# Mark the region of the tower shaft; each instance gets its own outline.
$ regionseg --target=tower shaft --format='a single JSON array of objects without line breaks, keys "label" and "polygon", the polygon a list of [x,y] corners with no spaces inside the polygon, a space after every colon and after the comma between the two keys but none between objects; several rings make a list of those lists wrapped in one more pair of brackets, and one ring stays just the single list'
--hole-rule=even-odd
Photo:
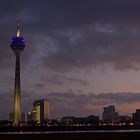
[{"label": "tower shaft", "polygon": [[15,72],[15,81],[14,96],[14,124],[17,125],[18,125],[18,124],[21,120],[21,100],[20,85],[20,54],[17,53],[16,55],[16,59]]}]

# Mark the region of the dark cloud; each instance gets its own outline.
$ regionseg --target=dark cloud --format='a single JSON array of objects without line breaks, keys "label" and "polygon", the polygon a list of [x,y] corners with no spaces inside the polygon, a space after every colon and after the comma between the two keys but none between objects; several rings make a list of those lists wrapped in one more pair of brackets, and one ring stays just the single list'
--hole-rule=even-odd
[{"label": "dark cloud", "polygon": [[[71,70],[75,68],[81,69],[88,68],[94,68],[101,65],[108,63],[112,65],[116,69],[122,70],[133,69],[139,69],[139,44],[140,37],[139,39],[140,23],[139,16],[140,10],[139,8],[140,4],[139,0],[123,0],[125,1],[117,0],[119,1],[111,0],[106,1],[96,0],[81,0],[73,1],[75,0],[67,1],[63,0],[57,1],[46,0],[22,1],[24,0],[19,1],[15,0],[11,2],[7,1],[0,1],[0,14],[2,18],[2,22],[0,24],[0,29],[1,29],[3,44],[2,42],[1,46],[3,50],[0,54],[0,61],[2,65],[9,66],[9,61],[6,61],[5,57],[12,57],[11,52],[4,46],[8,46],[10,39],[13,34],[14,30],[13,31],[15,21],[17,16],[21,17],[23,34],[27,43],[27,47],[23,58],[24,62],[28,62],[29,58],[36,54],[36,48],[39,48],[41,43],[45,47],[46,45],[46,50],[50,50],[42,59],[42,61],[48,69],[49,68],[55,71],[66,71]],[[47,40],[47,42],[43,40]]]},{"label": "dark cloud", "polygon": [[62,85],[75,84],[79,84],[83,86],[85,86],[89,85],[88,81],[86,80],[79,79],[77,78],[71,77],[64,75],[59,75],[53,74],[55,75],[50,75],[46,76],[42,75],[41,80],[42,81],[43,80],[48,86],[48,84],[55,85]]},{"label": "dark cloud", "polygon": [[77,68],[81,70],[87,68],[96,68],[97,66],[101,66],[104,64],[110,64],[114,69],[121,70],[126,70],[133,69],[138,70],[140,67],[139,63],[140,61],[139,53],[140,51],[139,47],[140,41],[139,43],[140,30],[139,25],[134,27],[130,26],[129,28],[125,27],[125,23],[122,28],[121,30],[118,26],[114,27],[111,23],[103,25],[104,24],[96,23],[98,24],[94,24],[72,31],[73,30],[68,30],[63,32],[59,32],[58,34],[58,38],[56,37],[55,41],[57,45],[54,47],[56,47],[55,51],[52,51],[47,54],[48,55],[42,58],[43,62],[47,68],[51,68],[51,70],[58,71],[68,71],[73,70]]},{"label": "dark cloud", "polygon": [[139,102],[140,98],[140,94],[138,93],[125,93],[121,92],[123,93],[101,93],[97,95],[91,94],[93,97],[93,98],[101,100],[99,99],[105,99],[110,100],[117,103],[125,103],[123,102],[127,103],[126,102],[128,103]]},{"label": "dark cloud", "polygon": [[41,83],[37,83],[39,84],[35,84],[34,87],[38,88],[36,89],[44,88],[45,85]]},{"label": "dark cloud", "polygon": [[[139,70],[140,68],[140,25],[140,0],[109,0],[105,1],[101,0],[72,0],[68,1],[64,0],[19,0],[15,0],[11,1],[7,0],[0,0],[0,15],[1,19],[0,26],[0,69],[2,76],[7,76],[7,70],[11,71],[11,67],[13,70],[14,60],[14,54],[9,46],[11,39],[15,34],[16,28],[16,19],[19,15],[21,22],[20,26],[22,34],[25,38],[27,47],[22,55],[22,63],[26,68],[26,65],[32,72],[24,74],[30,78],[32,84],[38,83],[36,82],[34,77],[38,77],[32,71],[37,71],[37,68],[50,70],[58,72],[63,72],[62,76],[48,76],[46,81],[56,85],[64,85],[73,83],[73,84],[77,83],[81,85],[89,85],[88,81],[71,75],[67,76],[63,75],[65,72],[72,71],[80,73],[82,70],[95,68],[105,66],[103,65],[108,64],[116,70]],[[139,94],[132,94],[122,93],[112,94],[114,93],[96,95],[90,94],[61,93],[57,94],[52,93],[48,96],[52,103],[52,109],[55,117],[58,112],[58,115],[75,113],[75,115],[84,115],[95,112],[99,109],[99,105],[103,106],[112,103],[120,103],[118,104],[128,103],[132,104],[139,101]],[[10,105],[12,101],[12,97],[11,92],[1,92],[6,93],[0,95],[2,100],[1,102],[2,106],[4,117],[6,113],[11,111]],[[23,102],[26,103],[23,110],[27,110],[27,105],[31,107],[32,102],[35,98],[46,97],[46,95],[40,95],[39,90],[37,94],[31,94],[33,92],[30,88],[31,93],[23,94]],[[42,84],[35,84],[38,89],[43,88],[45,84],[40,81],[37,82]],[[7,80],[5,88],[7,91],[8,83]],[[41,62],[41,64],[37,66],[37,60]],[[80,110],[82,105],[83,111],[76,112]],[[11,85],[11,80],[9,80],[9,88]],[[69,107],[69,112],[65,113],[68,109]]]},{"label": "dark cloud", "polygon": [[127,103],[126,102],[128,103],[139,102],[140,98],[140,94],[138,93],[124,93],[126,92],[118,93],[105,93],[95,94],[91,93],[87,94],[81,93],[82,94],[77,94],[74,92],[65,92],[61,93],[53,92],[48,95],[48,96],[52,98],[55,97],[55,99],[60,98],[60,99],[69,100],[73,99],[76,100],[84,100],[82,101],[86,100],[86,102],[88,102],[94,100],[110,100],[114,102],[115,103],[125,103],[123,102]]},{"label": "dark cloud", "polygon": [[[140,32],[139,10],[138,5],[140,5],[139,1],[111,1],[107,2],[95,1],[89,1],[85,3],[83,2],[76,2],[74,5],[73,2],[65,2],[62,4],[61,2],[56,6],[59,10],[58,14],[60,14],[59,12],[63,11],[60,16],[63,16],[65,20],[59,19],[62,20],[62,26],[61,26],[55,30],[52,30],[50,34],[48,34],[51,38],[50,44],[53,44],[54,51],[48,52],[46,56],[42,60],[46,67],[52,70],[57,71],[68,71],[72,70],[76,68],[80,69],[91,68],[96,68],[97,66],[101,66],[108,63],[115,69],[120,70],[124,70],[133,69],[138,70],[140,67],[139,63],[140,59],[139,54],[139,46],[140,42],[139,41]],[[67,28],[63,27],[63,24],[68,26]],[[59,9],[61,6],[61,10]]]}]

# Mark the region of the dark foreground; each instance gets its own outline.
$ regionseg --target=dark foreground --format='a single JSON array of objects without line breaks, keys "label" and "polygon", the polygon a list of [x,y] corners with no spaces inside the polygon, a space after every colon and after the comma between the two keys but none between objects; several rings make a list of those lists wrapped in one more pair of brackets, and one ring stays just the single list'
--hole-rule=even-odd
[{"label": "dark foreground", "polygon": [[1,134],[0,136],[0,140],[139,140],[140,138],[140,132],[120,132],[122,133],[116,132],[108,132],[94,133],[96,132],[92,133],[88,133],[88,132],[86,133],[66,133],[50,134]]}]

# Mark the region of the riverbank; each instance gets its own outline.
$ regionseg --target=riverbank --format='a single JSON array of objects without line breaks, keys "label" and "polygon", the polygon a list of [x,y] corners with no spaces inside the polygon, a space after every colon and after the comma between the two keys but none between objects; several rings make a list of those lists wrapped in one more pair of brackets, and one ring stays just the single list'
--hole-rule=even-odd
[{"label": "riverbank", "polygon": [[100,131],[104,130],[103,131],[109,130],[113,131],[111,130],[140,130],[140,125],[129,125],[125,126],[127,125],[121,126],[110,126],[112,125],[106,126],[101,126],[98,125],[94,126],[0,126],[0,132],[21,132],[19,131],[26,132],[48,132],[63,131],[97,131],[95,130],[99,131],[102,130]]},{"label": "riverbank", "polygon": [[124,140],[122,139],[129,140],[138,140],[140,137],[140,132],[102,132],[98,133],[94,132],[93,133],[89,132],[83,133],[77,132],[79,133],[58,133],[52,134],[54,133],[45,134],[41,133],[43,134],[2,134],[0,135],[0,139],[2,140],[6,139],[7,140],[88,140],[86,139],[91,140]]}]

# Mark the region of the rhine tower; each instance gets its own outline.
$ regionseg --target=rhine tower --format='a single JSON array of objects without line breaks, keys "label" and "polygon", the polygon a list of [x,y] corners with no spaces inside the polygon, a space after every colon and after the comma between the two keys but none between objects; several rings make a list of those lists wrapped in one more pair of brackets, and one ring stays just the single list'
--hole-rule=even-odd
[{"label": "rhine tower", "polygon": [[10,45],[15,54],[16,59],[15,64],[16,62],[15,67],[15,80],[14,95],[14,105],[13,120],[15,125],[18,125],[21,120],[21,100],[20,85],[20,56],[23,51],[25,47],[25,45],[24,38],[20,36],[19,24],[19,20],[17,20],[17,29],[16,36],[12,38],[11,43]]}]

